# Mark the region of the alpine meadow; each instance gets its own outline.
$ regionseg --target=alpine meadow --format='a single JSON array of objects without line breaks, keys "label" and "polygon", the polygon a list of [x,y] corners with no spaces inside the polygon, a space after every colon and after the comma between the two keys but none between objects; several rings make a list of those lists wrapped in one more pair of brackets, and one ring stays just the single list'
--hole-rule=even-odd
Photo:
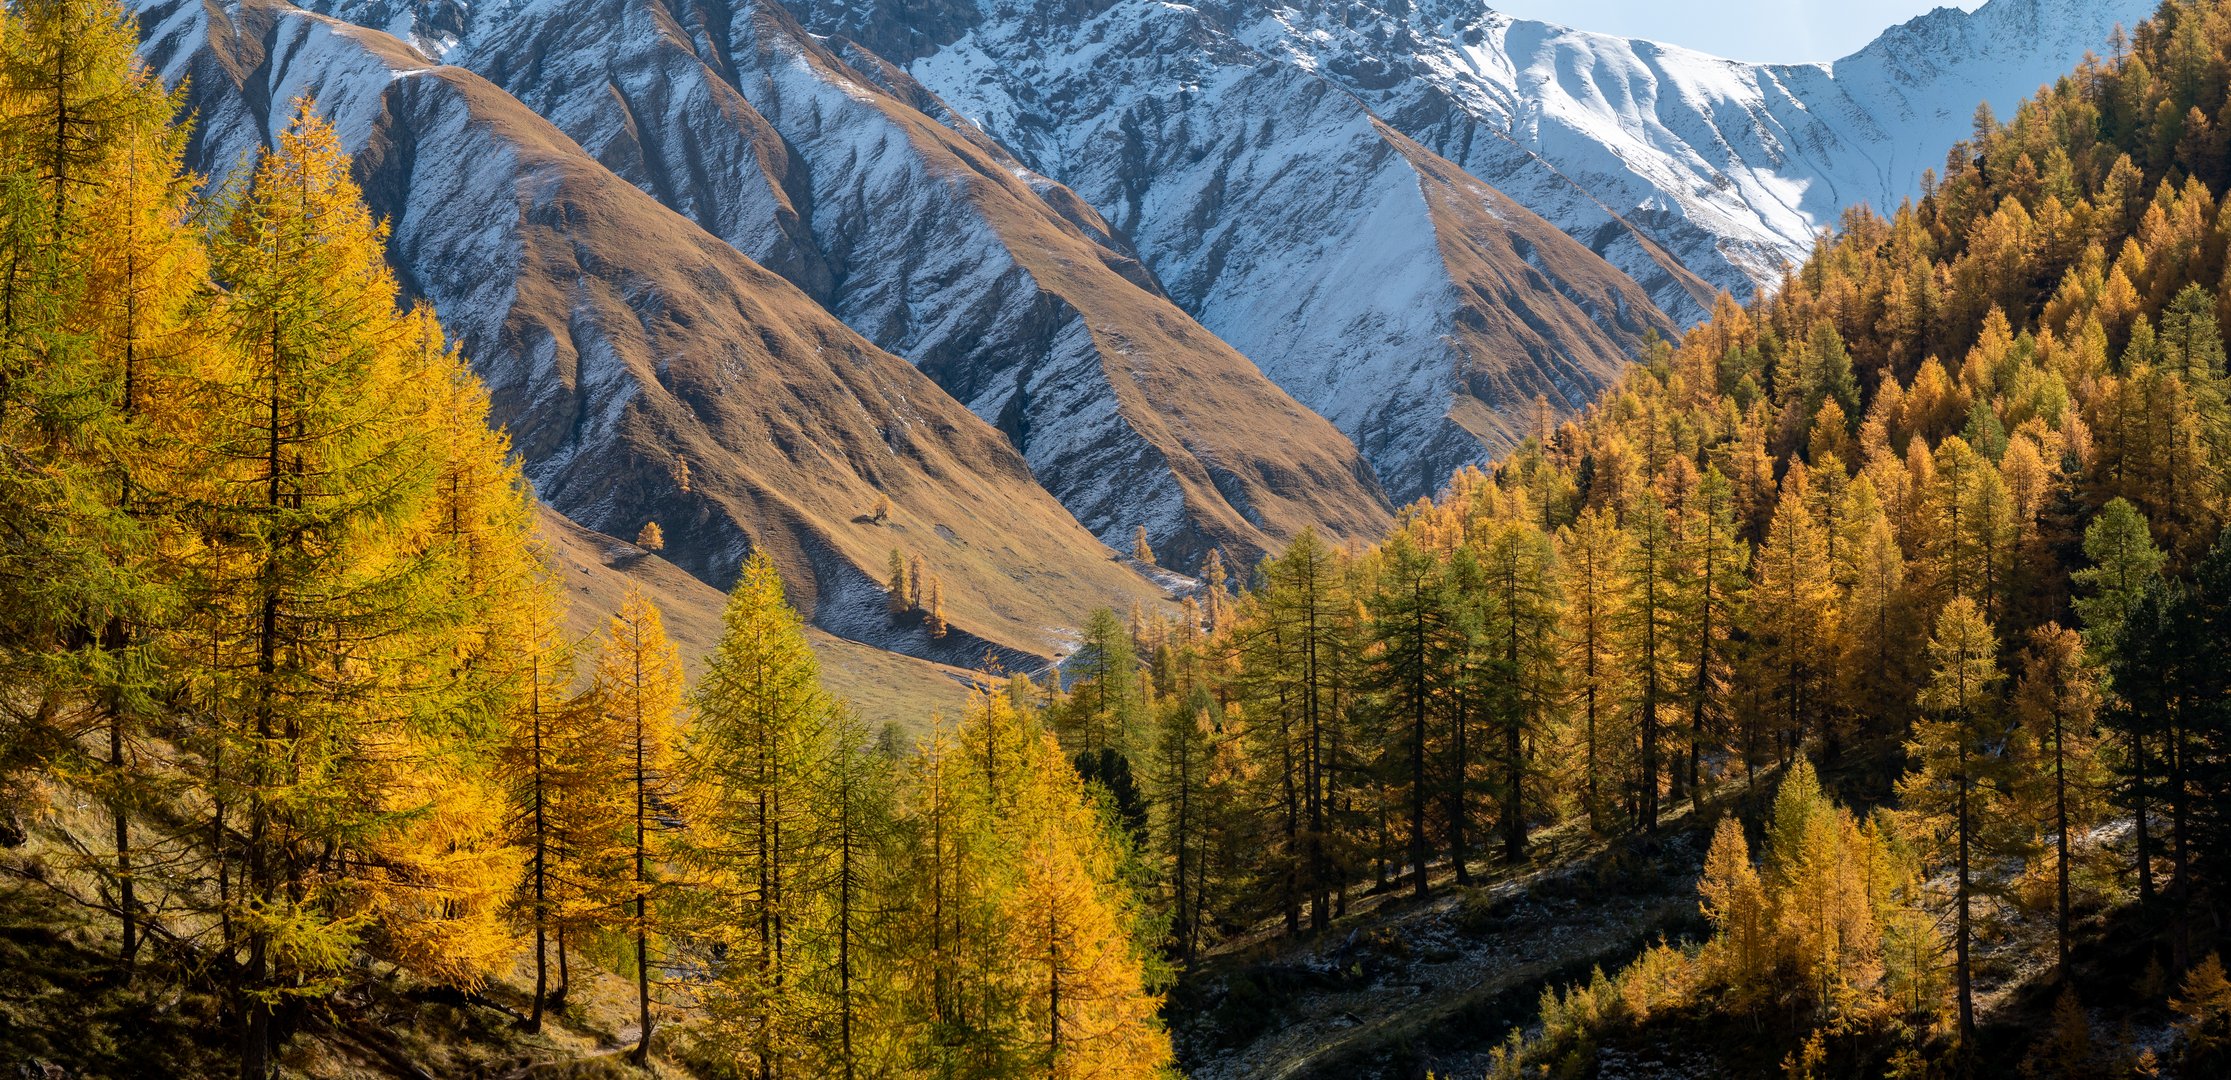
[{"label": "alpine meadow", "polygon": [[2000,0],[1920,14],[1833,64],[1759,64],[1498,13],[1486,0],[847,0],[0,0],[0,1073],[47,1078],[907,1080],[2218,1078],[2231,1062],[2231,0]]}]

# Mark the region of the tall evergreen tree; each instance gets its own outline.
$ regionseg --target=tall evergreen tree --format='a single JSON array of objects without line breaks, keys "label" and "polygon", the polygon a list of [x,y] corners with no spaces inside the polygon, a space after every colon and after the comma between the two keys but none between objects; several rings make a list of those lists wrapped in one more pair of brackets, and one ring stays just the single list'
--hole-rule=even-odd
[{"label": "tall evergreen tree", "polygon": [[1307,529],[1281,555],[1264,563],[1252,615],[1234,630],[1234,641],[1241,655],[1251,730],[1276,744],[1266,770],[1284,812],[1284,893],[1290,929],[1298,930],[1304,903],[1313,929],[1329,926],[1337,869],[1331,844],[1328,793],[1343,765],[1332,758],[1345,741],[1348,653],[1354,648],[1353,603],[1346,596],[1340,554]]},{"label": "tall evergreen tree", "polygon": [[2118,497],[2105,504],[2084,530],[2083,551],[2091,566],[2077,569],[2069,576],[2082,592],[2073,605],[2086,633],[2086,646],[2110,667],[2125,618],[2144,592],[2159,575],[2167,556],[2155,546],[2143,515],[2127,500]]},{"label": "tall evergreen tree", "polygon": [[1751,612],[1759,683],[1772,708],[1768,729],[1775,734],[1784,761],[1797,751],[1807,736],[1807,719],[1818,714],[1829,669],[1827,660],[1838,613],[1837,595],[1823,529],[1815,522],[1798,492],[1786,484],[1766,541],[1756,557]]},{"label": "tall evergreen tree", "polygon": [[1624,570],[1626,565],[1625,538],[1610,512],[1591,508],[1559,533],[1559,563],[1565,600],[1569,703],[1582,747],[1583,806],[1595,831],[1604,832],[1606,809],[1601,777],[1621,769],[1610,749],[1624,744],[1615,734],[1613,719],[1621,680],[1617,662],[1617,618],[1626,605]]},{"label": "tall evergreen tree", "polygon": [[1487,662],[1474,665],[1492,708],[1499,734],[1501,812],[1499,816],[1504,861],[1515,864],[1526,860],[1531,748],[1561,691],[1554,633],[1560,614],[1555,584],[1555,551],[1548,536],[1530,521],[1505,518],[1492,523],[1475,542],[1480,576],[1478,631],[1473,651]]},{"label": "tall evergreen tree", "polygon": [[1732,486],[1716,468],[1705,472],[1679,535],[1681,573],[1675,599],[1681,656],[1688,677],[1687,698],[1688,727],[1682,765],[1676,777],[1676,787],[1696,794],[1701,784],[1701,762],[1705,749],[1732,720],[1731,685],[1735,647],[1731,638],[1742,617],[1751,552],[1738,535]]},{"label": "tall evergreen tree", "polygon": [[368,870],[392,862],[399,812],[424,803],[426,777],[483,752],[494,730],[453,667],[471,611],[451,590],[453,562],[425,551],[424,540],[444,457],[427,397],[410,380],[420,372],[412,323],[395,309],[396,287],[381,254],[383,231],[363,206],[331,130],[304,101],[295,120],[229,203],[213,246],[213,270],[229,289],[228,330],[236,362],[213,371],[197,393],[204,411],[196,449],[213,476],[191,515],[202,542],[186,579],[204,692],[216,721],[207,738],[215,806],[240,811],[241,836],[224,844],[245,866],[225,924],[239,930],[243,1073],[262,1080],[287,1023],[304,1000],[320,995],[356,938],[345,902],[379,892],[352,893],[345,876],[323,873],[328,864]]},{"label": "tall evergreen tree", "polygon": [[169,786],[167,776],[144,767],[144,736],[177,688],[162,686],[155,633],[176,607],[173,543],[160,510],[163,498],[179,498],[190,461],[177,453],[177,426],[192,419],[180,386],[210,359],[205,321],[206,261],[187,223],[182,134],[168,125],[179,103],[133,56],[136,35],[118,4],[97,0],[36,0],[12,6],[0,44],[0,77],[9,101],[1,111],[0,234],[0,445],[0,527],[10,539],[0,575],[0,680],[22,692],[23,716],[0,741],[0,769],[38,762],[81,776],[109,814],[109,844],[84,854],[119,922],[120,956],[128,972],[140,945],[144,888],[156,863],[174,863],[175,850],[135,857],[136,820]]},{"label": "tall evergreen tree", "polygon": [[1379,707],[1396,736],[1403,775],[1396,785],[1407,795],[1407,850],[1415,896],[1426,897],[1431,850],[1427,828],[1427,809],[1430,801],[1429,758],[1447,712],[1455,661],[1465,646],[1460,626],[1448,602],[1443,569],[1431,553],[1422,550],[1398,533],[1381,552],[1381,578],[1369,599],[1370,631],[1378,658],[1371,681]]},{"label": "tall evergreen tree", "polygon": [[1627,511],[1628,559],[1624,575],[1629,585],[1628,604],[1617,616],[1624,664],[1628,674],[1633,725],[1639,736],[1637,752],[1640,773],[1634,793],[1635,817],[1646,832],[1656,833],[1659,819],[1663,762],[1662,739],[1667,714],[1674,711],[1683,679],[1678,654],[1676,585],[1678,578],[1675,538],[1665,511],[1655,495],[1643,493]]}]

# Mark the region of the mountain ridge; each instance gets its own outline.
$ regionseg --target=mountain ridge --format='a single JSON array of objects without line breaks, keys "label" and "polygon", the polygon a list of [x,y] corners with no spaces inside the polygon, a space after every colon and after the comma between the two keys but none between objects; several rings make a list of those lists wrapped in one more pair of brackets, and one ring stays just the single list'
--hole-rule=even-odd
[{"label": "mountain ridge", "polygon": [[[1245,563],[1308,526],[1348,539],[1373,534],[1390,520],[1376,481],[1342,434],[1295,403],[1222,340],[1192,324],[1089,206],[1021,165],[991,140],[937,124],[897,93],[861,76],[868,59],[843,60],[805,32],[782,6],[763,2],[669,6],[637,0],[580,0],[500,6],[470,13],[443,58],[483,74],[573,137],[615,173],[781,274],[870,340],[910,360],[1017,446],[1041,482],[1106,543],[1124,544],[1139,525],[1170,560],[1190,566],[1216,547]],[[332,0],[316,6],[361,25],[391,18],[387,7]],[[1206,407],[1252,419],[1247,431],[1217,423]]]},{"label": "mountain ridge", "polygon": [[[1039,486],[1004,437],[956,404],[916,369],[859,338],[786,282],[601,168],[559,131],[475,74],[438,64],[392,37],[268,0],[221,5],[163,0],[144,5],[146,54],[170,82],[189,76],[199,124],[190,158],[217,175],[267,138],[311,77],[356,162],[369,202],[391,222],[389,255],[409,289],[431,301],[490,387],[496,419],[506,427],[541,498],[583,526],[622,536],[656,520],[674,561],[704,581],[724,587],[749,547],[770,551],[799,605],[825,631],[924,658],[972,666],[991,654],[1009,667],[1034,667],[1064,650],[1061,632],[1099,605],[1160,599],[1163,590],[1128,571]],[[943,581],[953,633],[934,639],[918,620],[890,617],[881,575],[891,548],[918,554]]]},{"label": "mountain ridge", "polygon": [[[1070,186],[1131,240],[1176,301],[1359,444],[1398,503],[1434,491],[1451,471],[1502,449],[1538,394],[1561,414],[1587,400],[1654,329],[1664,336],[1703,317],[1717,289],[1743,297],[1774,281],[1849,204],[1917,189],[1925,160],[1904,171],[1879,148],[1910,143],[1939,154],[1982,96],[2012,97],[2063,71],[2136,0],[2085,13],[2058,0],[1996,0],[1981,13],[1928,18],[1841,63],[1850,80],[1904,87],[1880,116],[1862,111],[1824,65],[1759,65],[1508,17],[1485,8],[1419,3],[1255,3],[1243,0],[1143,7],[1016,0],[953,6],[795,0],[808,27],[892,56],[942,104],[948,124],[985,131],[1034,169]],[[1440,252],[1439,236],[1478,237],[1480,225],[1437,224],[1404,190],[1415,182],[1381,161],[1380,122],[1551,224],[1631,280],[1666,317],[1622,319],[1634,306],[1599,302],[1559,314],[1558,287],[1477,301],[1420,267]],[[1479,346],[1461,341],[1464,327],[1495,321],[1499,309],[1554,326],[1561,351],[1533,349],[1523,336]],[[1927,37],[1997,60],[1973,78],[1894,64]],[[1405,244],[1407,251],[1358,266],[1359,252]],[[1481,356],[1494,365],[1484,381],[1471,370]],[[2045,20],[2049,32],[2012,34]]]}]

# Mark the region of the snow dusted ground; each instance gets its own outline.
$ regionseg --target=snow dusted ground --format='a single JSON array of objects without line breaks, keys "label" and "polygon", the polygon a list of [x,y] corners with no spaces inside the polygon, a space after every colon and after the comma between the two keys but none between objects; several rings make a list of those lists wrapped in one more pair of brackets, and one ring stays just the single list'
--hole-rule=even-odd
[{"label": "snow dusted ground", "polygon": [[[1846,207],[1865,202],[1885,211],[1918,191],[1923,170],[1941,167],[1949,146],[1970,134],[1977,103],[1988,101],[2003,114],[2025,95],[2074,69],[2088,50],[2104,54],[2114,25],[2134,26],[2154,11],[2156,0],[1993,0],[1972,14],[1946,7],[1894,27],[1858,53],[1829,65],[1744,64],[1673,46],[1516,19],[1463,0],[1388,0],[1382,5],[1306,0],[1290,5],[1234,4],[1229,10],[1237,36],[1264,52],[1320,72],[1362,98],[1391,123],[1582,238],[1599,233],[1603,208],[1626,217],[1713,284],[1739,292],[1773,280],[1783,259],[1798,260]],[[1642,281],[1654,270],[1631,249],[1598,248]],[[1661,288],[1653,293],[1677,317],[1696,314]]]}]

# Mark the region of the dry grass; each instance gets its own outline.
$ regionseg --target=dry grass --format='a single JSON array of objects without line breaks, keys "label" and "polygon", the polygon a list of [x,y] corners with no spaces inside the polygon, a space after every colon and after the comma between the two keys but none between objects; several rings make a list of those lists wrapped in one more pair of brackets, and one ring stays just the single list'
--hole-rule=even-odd
[{"label": "dry grass", "polygon": [[[719,640],[725,595],[658,556],[576,524],[545,508],[539,522],[569,596],[569,633],[580,640],[592,636],[616,609],[630,586],[639,588],[660,606],[668,630],[693,678]],[[965,703],[977,673],[899,654],[810,629],[808,635],[821,662],[824,684],[836,695],[847,700],[872,728],[893,722],[909,729],[925,728],[933,711],[954,717]]]}]

